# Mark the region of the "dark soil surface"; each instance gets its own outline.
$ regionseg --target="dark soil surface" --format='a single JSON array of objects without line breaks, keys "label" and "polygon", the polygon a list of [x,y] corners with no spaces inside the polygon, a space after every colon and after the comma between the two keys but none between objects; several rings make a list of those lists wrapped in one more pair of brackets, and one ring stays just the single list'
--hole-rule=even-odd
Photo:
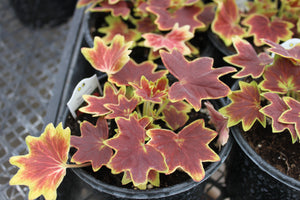
[{"label": "dark soil surface", "polygon": [[300,143],[298,142],[292,144],[290,133],[286,131],[279,133],[272,133],[271,127],[269,125],[265,130],[261,125],[257,125],[255,129],[251,130],[244,134],[245,138],[249,143],[252,148],[265,160],[270,164],[275,167],[283,173],[295,179],[300,181]]}]

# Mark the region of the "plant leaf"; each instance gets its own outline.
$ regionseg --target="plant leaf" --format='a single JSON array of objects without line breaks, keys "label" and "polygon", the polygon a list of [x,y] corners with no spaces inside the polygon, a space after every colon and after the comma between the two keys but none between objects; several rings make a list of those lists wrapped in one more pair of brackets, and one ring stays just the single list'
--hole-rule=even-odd
[{"label": "plant leaf", "polygon": [[130,172],[131,179],[134,185],[137,186],[148,183],[147,182],[148,175],[151,170],[155,170],[161,172],[167,171],[167,167],[165,161],[165,159],[161,153],[153,147],[145,143],[146,130],[144,128],[138,121],[134,116],[130,116],[129,119],[121,118],[117,118],[116,122],[120,131],[113,138],[106,141],[105,143],[116,151],[114,155],[108,164],[108,167],[112,169],[112,173],[114,174],[126,171]]},{"label": "plant leaf", "polygon": [[288,105],[289,109],[283,112],[279,119],[279,121],[285,123],[292,124],[296,127],[295,128],[297,135],[291,134],[293,143],[300,140],[300,123],[299,119],[300,111],[300,102],[290,97],[283,97],[284,102]]},{"label": "plant leaf", "polygon": [[113,119],[117,117],[121,117],[128,118],[131,113],[133,112],[137,105],[138,105],[139,101],[136,97],[135,99],[134,97],[129,100],[123,95],[119,95],[118,98],[118,104],[105,104],[104,107],[105,107],[112,112],[104,117],[107,119]]},{"label": "plant leaf", "polygon": [[99,6],[95,7],[89,10],[92,12],[111,12],[112,15],[116,17],[120,16],[124,19],[128,19],[128,18],[130,14],[130,9],[128,6],[126,1],[120,1],[116,3],[112,4],[111,4],[106,0],[102,2],[101,1],[101,6]]},{"label": "plant leaf", "polygon": [[278,56],[275,56],[274,61],[271,65],[267,66],[263,75],[264,80],[261,82],[259,86],[264,90],[273,92],[281,94],[286,94],[292,92],[299,92],[300,90],[300,78],[299,80],[300,72],[300,67],[299,65],[295,65],[293,62],[286,58]]},{"label": "plant leaf", "polygon": [[174,26],[177,22],[178,23],[180,27],[187,25],[191,26],[190,27],[190,32],[194,33],[195,29],[205,27],[205,24],[197,19],[197,17],[201,12],[201,8],[195,5],[191,6],[184,6],[177,10],[171,12],[169,9],[162,7],[158,7],[150,5],[147,9],[150,12],[156,15],[157,17],[155,21],[159,29],[159,30],[164,31],[171,30]]},{"label": "plant leaf", "polygon": [[260,39],[267,39],[272,41],[276,43],[280,43],[280,40],[285,41],[291,38],[293,34],[293,33],[290,29],[294,26],[290,22],[284,21],[278,18],[274,18],[270,22],[269,18],[261,14],[253,14],[244,19],[242,23],[242,24],[249,27],[248,34],[249,36],[253,35],[254,37],[254,44],[257,46],[261,46],[265,43]]},{"label": "plant leaf", "polygon": [[118,104],[118,96],[121,95],[125,95],[125,88],[120,88],[120,90],[119,91],[115,91],[114,87],[108,82],[106,82],[104,86],[103,97],[99,97],[92,95],[84,95],[82,96],[84,100],[88,103],[88,105],[80,108],[79,110],[84,113],[94,114],[93,115],[94,117],[98,116],[102,116],[107,114],[111,111],[104,106],[106,104]]},{"label": "plant leaf", "polygon": [[109,26],[107,27],[102,27],[98,29],[98,32],[105,34],[106,34],[103,38],[102,36],[102,40],[104,40],[106,44],[110,43],[116,35],[120,34],[120,35],[124,36],[125,40],[125,42],[136,41],[140,39],[141,38],[141,34],[135,29],[129,29],[126,23],[122,21],[120,17],[114,17],[110,15],[105,18],[105,20]]},{"label": "plant leaf", "polygon": [[187,61],[181,53],[177,50],[173,50],[171,54],[165,51],[160,51],[161,57],[164,64],[171,74],[175,76],[179,80],[170,87],[168,95],[171,101],[179,101],[185,99],[191,104],[197,112],[201,107],[201,99],[215,99],[223,97],[230,93],[231,91],[229,87],[218,79],[221,76],[237,70],[232,67],[224,67],[216,69],[212,68],[213,62],[213,58],[206,57],[198,58],[192,61]]},{"label": "plant leaf", "polygon": [[112,149],[107,146],[102,142],[108,139],[108,127],[107,123],[105,119],[101,117],[99,117],[95,126],[89,122],[85,121],[80,124],[81,135],[80,137],[76,136],[71,136],[71,145],[77,149],[76,153],[73,155],[71,161],[77,164],[81,164],[87,162],[91,162],[92,167],[94,171],[98,171],[102,166],[107,164],[111,157],[113,153]]},{"label": "plant leaf", "polygon": [[214,131],[205,127],[203,119],[200,119],[190,124],[177,134],[169,130],[157,129],[151,129],[147,131],[147,135],[152,138],[148,144],[154,147],[163,153],[166,158],[166,160],[169,170],[167,174],[171,174],[173,172],[178,168],[181,168],[187,173],[191,176],[194,181],[200,181],[204,178],[205,174],[202,164],[202,162],[206,162],[210,161],[213,162],[221,160],[219,157],[208,145],[218,134]]},{"label": "plant leaf", "polygon": [[142,76],[144,75],[145,76],[147,80],[154,82],[166,75],[167,71],[165,70],[155,71],[157,66],[156,64],[150,61],[146,61],[142,63],[138,64],[133,60],[131,59],[120,71],[114,74],[110,75],[108,80],[120,86],[120,85],[124,85],[129,86],[130,81],[131,82],[137,84],[139,84]]},{"label": "plant leaf", "polygon": [[265,53],[261,53],[257,55],[255,50],[251,44],[249,42],[238,37],[234,37],[236,38],[233,38],[233,43],[235,48],[238,53],[237,54],[225,57],[224,58],[225,61],[231,64],[242,68],[243,69],[231,77],[235,78],[239,78],[246,77],[250,75],[254,78],[256,78],[260,77],[263,73],[266,65],[271,63],[273,60],[269,55]]},{"label": "plant leaf", "polygon": [[135,94],[138,96],[147,101],[150,101],[156,103],[161,103],[163,98],[167,95],[168,85],[168,79],[165,77],[163,77],[159,79],[155,82],[149,81],[144,77],[146,76],[142,76],[141,80],[139,85],[134,84],[130,84],[136,89]]},{"label": "plant leaf", "polygon": [[234,36],[238,36],[242,38],[246,36],[246,32],[239,24],[241,16],[240,16],[238,8],[235,2],[235,0],[218,0],[217,3],[217,8],[215,17],[212,23],[212,28],[211,26],[212,31],[218,35],[224,42],[226,46],[230,46],[232,44],[232,40],[231,40]]},{"label": "plant leaf", "polygon": [[11,178],[10,183],[12,185],[27,185],[29,189],[28,199],[35,199],[42,195],[47,199],[56,199],[57,194],[56,190],[62,181],[66,173],[68,155],[70,144],[70,128],[63,129],[61,122],[56,128],[52,124],[48,124],[41,136],[38,137],[26,136],[26,143],[29,149],[29,154],[20,156],[12,156],[9,161],[12,165],[15,165],[20,168],[17,173]]},{"label": "plant leaf", "polygon": [[76,8],[80,8],[86,6],[90,4],[94,5],[90,7],[93,7],[101,1],[102,0],[78,0],[77,5],[76,3]]},{"label": "plant leaf", "polygon": [[185,41],[187,41],[193,38],[193,33],[189,32],[189,26],[185,26],[179,27],[177,22],[173,28],[171,32],[168,33],[164,36],[158,34],[152,33],[146,33],[141,36],[145,38],[144,44],[146,47],[153,48],[153,51],[156,51],[160,49],[165,48],[170,51],[172,51],[172,49],[177,48],[182,54],[187,55],[191,53],[191,52],[188,46],[186,46]]},{"label": "plant leaf", "polygon": [[291,59],[295,64],[300,63],[300,43],[299,43],[293,47],[289,49],[285,49],[284,47],[269,40],[265,39],[263,41],[267,44],[271,46],[273,48],[266,49],[269,51],[282,56],[283,57]]},{"label": "plant leaf", "polygon": [[213,125],[218,133],[218,138],[217,142],[220,146],[224,146],[227,142],[229,138],[229,128],[227,127],[228,119],[229,118],[224,117],[222,114],[215,110],[212,104],[208,101],[207,101],[204,103],[207,109],[208,109],[209,115],[211,117],[209,123]]},{"label": "plant leaf", "polygon": [[262,94],[269,102],[270,100],[270,104],[266,106],[259,110],[265,115],[268,116],[272,119],[272,131],[275,132],[275,133],[284,131],[285,129],[289,130],[289,131],[291,134],[293,142],[295,142],[297,138],[297,134],[294,125],[280,122],[279,119],[279,118],[282,114],[284,111],[288,110],[288,106],[287,105],[278,94],[272,93],[271,92]]},{"label": "plant leaf", "polygon": [[[154,186],[159,187],[160,185],[159,173],[158,172],[154,170],[150,170],[149,174],[148,175],[148,181]],[[131,174],[127,171],[125,171],[122,180],[122,184],[125,185],[131,182],[132,182],[130,175]],[[139,185],[138,189],[145,190],[147,186],[147,184],[143,184],[145,185]]]},{"label": "plant leaf", "polygon": [[248,131],[252,127],[257,119],[265,128],[266,124],[266,117],[259,111],[261,108],[260,101],[261,103],[260,92],[256,82],[252,81],[251,83],[247,83],[242,81],[239,81],[240,90],[234,91],[228,96],[232,102],[228,105],[219,109],[219,112],[226,117],[228,117],[228,127],[234,126],[240,122],[242,122],[242,126],[244,131]]},{"label": "plant leaf", "polygon": [[118,35],[116,35],[113,39],[111,44],[108,48],[105,43],[100,37],[96,36],[94,39],[94,47],[92,48],[87,48],[85,47],[81,48],[81,51],[84,56],[95,69],[108,74],[113,74],[119,71],[129,60],[129,55],[132,51],[127,49],[132,45],[132,41],[127,43],[125,43],[125,41],[124,36]]}]

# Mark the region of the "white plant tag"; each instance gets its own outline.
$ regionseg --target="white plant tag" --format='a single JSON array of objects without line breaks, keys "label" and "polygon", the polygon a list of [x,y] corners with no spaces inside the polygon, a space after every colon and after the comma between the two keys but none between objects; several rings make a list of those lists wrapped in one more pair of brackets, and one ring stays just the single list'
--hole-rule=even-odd
[{"label": "white plant tag", "polygon": [[76,86],[69,101],[68,100],[67,105],[74,119],[76,119],[76,111],[79,107],[84,101],[85,100],[81,97],[86,94],[91,94],[98,88],[101,94],[102,92],[97,76],[96,75],[96,74],[89,78],[86,78],[80,81]]}]

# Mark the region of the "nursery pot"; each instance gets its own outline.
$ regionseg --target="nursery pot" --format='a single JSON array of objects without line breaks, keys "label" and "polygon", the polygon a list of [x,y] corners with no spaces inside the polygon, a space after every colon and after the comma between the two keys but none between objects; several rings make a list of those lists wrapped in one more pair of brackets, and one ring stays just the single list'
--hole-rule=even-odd
[{"label": "nursery pot", "polygon": [[[185,199],[190,200],[196,200],[203,199],[204,195],[204,188],[207,182],[206,182],[223,163],[229,154],[232,144],[233,139],[229,138],[228,143],[223,147],[219,153],[220,161],[207,164],[205,168],[205,177],[202,181],[198,182],[193,181],[190,177],[184,182],[178,183],[171,186],[166,187],[142,190],[127,188],[110,184],[96,178],[92,175],[91,168],[81,168],[69,169],[71,173],[77,175],[72,177],[72,186],[68,194],[72,196],[72,197],[68,196],[71,200],[73,196],[74,198],[85,190],[87,191],[98,199],[105,200],[109,200],[120,199],[124,200],[137,199],[149,199],[172,200],[181,200]],[[63,120],[66,125],[67,118],[71,117],[67,108],[63,115]],[[213,102],[216,108],[222,104],[219,102]],[[106,78],[106,74],[101,76],[100,77],[100,82],[103,83],[102,78]],[[104,174],[110,174],[110,170],[105,169]],[[75,122],[78,120],[74,120]]]},{"label": "nursery pot", "polygon": [[[232,134],[235,141],[231,152],[226,162],[226,187],[228,194],[233,200],[247,199],[255,199],[259,200],[274,199],[286,200],[291,199],[300,199],[300,181],[293,178],[281,172],[273,166],[268,163],[259,155],[255,151],[248,143],[238,126],[231,127]],[[231,89],[235,91],[238,87],[238,80]]]}]

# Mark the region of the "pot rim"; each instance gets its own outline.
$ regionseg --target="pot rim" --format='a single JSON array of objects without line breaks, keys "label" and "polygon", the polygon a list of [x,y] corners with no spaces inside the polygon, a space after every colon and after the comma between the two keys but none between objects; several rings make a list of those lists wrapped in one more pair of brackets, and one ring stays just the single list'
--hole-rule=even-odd
[{"label": "pot rim", "polygon": [[[235,140],[243,151],[260,169],[268,174],[275,179],[286,185],[298,191],[300,191],[300,181],[297,180],[283,173],[273,166],[265,161],[260,155],[255,152],[255,151],[248,143],[238,127],[236,126],[230,128],[233,136]],[[241,80],[237,80],[232,87],[232,91],[237,89],[238,87],[238,82]],[[229,104],[230,100],[231,99],[227,99],[226,102],[221,102],[225,105]]]}]

